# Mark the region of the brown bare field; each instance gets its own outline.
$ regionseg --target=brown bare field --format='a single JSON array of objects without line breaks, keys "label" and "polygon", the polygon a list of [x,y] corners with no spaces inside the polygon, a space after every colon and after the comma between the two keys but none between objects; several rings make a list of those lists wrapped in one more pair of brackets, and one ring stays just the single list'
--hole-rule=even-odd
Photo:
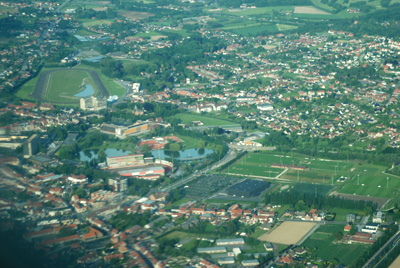
[{"label": "brown bare field", "polygon": [[158,40],[163,38],[167,38],[169,36],[161,35],[154,35],[156,36],[151,36],[151,40]]},{"label": "brown bare field", "polygon": [[122,12],[117,12],[121,15],[127,18],[132,20],[143,19],[147,18],[153,15],[154,14],[144,12],[128,11],[124,11]]},{"label": "brown bare field", "polygon": [[388,267],[390,268],[396,268],[400,267],[400,256],[398,257],[397,257],[393,263]]},{"label": "brown bare field", "polygon": [[301,14],[317,14],[324,15],[328,15],[331,13],[326,12],[311,6],[296,6],[294,10],[294,13]]},{"label": "brown bare field", "polygon": [[316,224],[312,222],[295,222],[285,221],[278,227],[271,232],[264,234],[257,239],[264,241],[275,243],[290,245],[291,244],[295,244],[303,238]]},{"label": "brown bare field", "polygon": [[384,198],[367,196],[355,195],[350,194],[338,193],[335,191],[330,194],[330,195],[334,195],[342,198],[347,199],[359,201],[359,200],[370,201],[377,203],[378,208],[382,208],[385,203],[389,200],[388,198]]}]

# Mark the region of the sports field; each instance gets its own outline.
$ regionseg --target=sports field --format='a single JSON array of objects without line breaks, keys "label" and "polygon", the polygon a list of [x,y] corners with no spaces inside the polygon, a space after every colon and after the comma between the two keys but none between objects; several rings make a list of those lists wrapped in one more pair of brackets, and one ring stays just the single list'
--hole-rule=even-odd
[{"label": "sports field", "polygon": [[[109,94],[97,72],[93,70],[80,68],[61,68],[59,69],[50,69],[41,72],[38,78],[33,92],[30,96],[40,101],[54,103],[52,104],[72,105],[78,105],[80,97],[91,96],[89,95],[109,97]],[[74,96],[77,94],[82,92],[85,91],[85,94]],[[23,89],[24,94],[28,93]],[[86,94],[88,91],[91,94]],[[28,86],[26,90],[30,89]],[[92,88],[88,90],[87,88]]]},{"label": "sports field", "polygon": [[257,239],[263,241],[267,241],[273,243],[285,244],[286,245],[295,244],[301,240],[316,224],[311,222],[293,222],[288,221],[284,222],[270,233],[264,234]]},{"label": "sports field", "polygon": [[73,70],[63,70],[57,71],[50,73],[47,80],[47,84],[44,84],[43,92],[42,97],[46,100],[53,102],[57,102],[76,103],[79,101],[79,97],[75,97],[74,95],[84,90],[83,85],[91,85],[94,90],[94,96],[98,93],[97,87],[89,73],[84,71],[71,69]]},{"label": "sports field", "polygon": [[[376,164],[358,161],[339,161],[327,159],[319,159],[299,154],[291,153],[284,154],[273,152],[262,151],[249,153],[224,170],[223,172],[238,175],[271,178],[276,177],[280,174],[279,179],[290,182],[311,183],[334,186],[336,191],[340,193],[387,198],[391,198],[400,191],[400,177],[384,173],[388,167]],[[273,164],[294,165],[303,166],[307,169],[302,170],[289,168],[289,169],[275,167]]]}]

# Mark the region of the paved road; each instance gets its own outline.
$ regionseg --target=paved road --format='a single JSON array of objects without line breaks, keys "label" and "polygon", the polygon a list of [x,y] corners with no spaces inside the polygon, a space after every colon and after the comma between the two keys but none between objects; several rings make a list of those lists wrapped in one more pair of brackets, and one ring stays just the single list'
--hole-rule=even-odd
[{"label": "paved road", "polygon": [[218,162],[209,167],[207,167],[199,172],[197,172],[187,177],[172,184],[161,189],[160,191],[170,191],[176,188],[184,185],[193,180],[201,174],[199,173],[206,173],[214,169],[218,168],[218,167],[227,163],[233,159],[236,155],[236,154],[233,149],[232,151],[230,148],[228,152],[225,156],[225,157]]},{"label": "paved road", "polygon": [[303,238],[295,245],[299,246],[311,236],[322,224],[322,222],[317,223]]}]

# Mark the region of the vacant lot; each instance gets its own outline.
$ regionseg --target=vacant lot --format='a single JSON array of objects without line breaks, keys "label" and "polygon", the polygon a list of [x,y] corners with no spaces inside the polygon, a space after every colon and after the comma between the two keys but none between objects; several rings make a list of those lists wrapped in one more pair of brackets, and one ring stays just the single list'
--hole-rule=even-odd
[{"label": "vacant lot", "polygon": [[395,261],[388,267],[390,268],[395,268],[400,267],[400,256],[398,257],[397,257]]},{"label": "vacant lot", "polygon": [[296,6],[294,10],[294,13],[301,14],[316,14],[329,15],[329,13],[316,8],[311,6]]},{"label": "vacant lot", "polygon": [[290,245],[291,244],[295,244],[303,238],[316,224],[311,222],[284,222],[277,228],[270,233],[265,234],[259,237],[259,240],[264,241],[275,243]]}]

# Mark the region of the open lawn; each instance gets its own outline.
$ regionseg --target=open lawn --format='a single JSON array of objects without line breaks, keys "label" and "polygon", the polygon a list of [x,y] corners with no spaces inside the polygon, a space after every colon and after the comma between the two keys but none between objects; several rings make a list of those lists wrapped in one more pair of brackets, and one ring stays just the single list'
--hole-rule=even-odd
[{"label": "open lawn", "polygon": [[328,15],[329,13],[322,10],[316,8],[312,6],[296,6],[294,9],[294,13],[307,14],[313,14]]},{"label": "open lawn", "polygon": [[276,26],[279,31],[283,31],[297,29],[298,27],[299,26],[284,24],[276,24]]},{"label": "open lawn", "polygon": [[332,260],[336,258],[340,263],[350,267],[364,251],[370,247],[369,245],[351,244],[340,243],[335,241],[335,233],[343,232],[344,225],[332,225],[326,224],[320,226],[317,231],[312,234],[301,246],[316,250],[315,254],[319,257],[326,260]]},{"label": "open lawn", "polygon": [[311,222],[291,222],[288,221],[284,222],[270,233],[267,233],[257,238],[262,241],[267,241],[273,243],[284,244],[286,245],[295,244],[301,240],[316,224]]},{"label": "open lawn", "polygon": [[50,73],[45,90],[44,98],[51,102],[56,102],[77,103],[80,98],[73,96],[85,89],[81,86],[87,83],[91,85],[95,92],[93,95],[97,94],[98,90],[89,73],[76,70],[68,69],[70,70],[63,70],[57,71]]},{"label": "open lawn", "polygon": [[[26,100],[36,100],[30,95],[34,92],[37,81],[38,81],[39,75],[36,76],[28,81],[20,87],[16,93],[16,96],[19,98]],[[43,72],[43,69],[42,70]]]},{"label": "open lawn", "polygon": [[272,14],[274,10],[275,11],[288,12],[293,12],[294,8],[293,6],[273,6],[269,7],[263,7],[251,8],[240,10],[236,9],[227,11],[229,15],[247,16],[262,15]]},{"label": "open lawn", "polygon": [[212,126],[231,125],[239,125],[236,123],[231,121],[225,120],[223,120],[209,116],[191,113],[179,113],[174,116],[182,121],[182,123],[190,125],[193,121],[199,121],[203,122],[204,126]]},{"label": "open lawn", "polygon": [[144,12],[130,11],[119,11],[118,14],[131,20],[139,20],[147,18],[153,15],[154,14]]},{"label": "open lawn", "polygon": [[292,189],[292,191],[295,191],[301,193],[313,194],[316,193],[319,195],[326,195],[331,192],[331,191],[333,188],[334,187],[330,185],[318,184],[300,183],[296,183]]},{"label": "open lawn", "polygon": [[[352,194],[385,198],[391,198],[400,191],[400,177],[384,173],[388,166],[356,161],[336,161],[328,159],[320,159],[294,153],[283,154],[274,152],[263,151],[257,153],[253,152],[246,155],[224,170],[223,172],[244,175],[251,175],[265,177],[274,177],[283,172],[281,179],[296,182],[317,184],[335,186],[337,193]],[[304,166],[308,169],[302,170],[288,169],[285,173],[283,168],[271,167],[274,164],[278,164]]]},{"label": "open lawn", "polygon": [[109,25],[113,22],[115,21],[113,20],[101,20],[95,19],[91,19],[89,20],[85,20],[82,24],[84,25],[82,26],[88,27],[93,26],[102,25],[104,24]]},{"label": "open lawn", "polygon": [[120,85],[113,80],[113,79],[108,77],[103,74],[97,69],[90,66],[88,66],[84,64],[80,64],[76,66],[79,68],[91,69],[90,70],[96,71],[101,81],[107,90],[110,96],[111,95],[123,96],[125,93],[125,88]]}]

